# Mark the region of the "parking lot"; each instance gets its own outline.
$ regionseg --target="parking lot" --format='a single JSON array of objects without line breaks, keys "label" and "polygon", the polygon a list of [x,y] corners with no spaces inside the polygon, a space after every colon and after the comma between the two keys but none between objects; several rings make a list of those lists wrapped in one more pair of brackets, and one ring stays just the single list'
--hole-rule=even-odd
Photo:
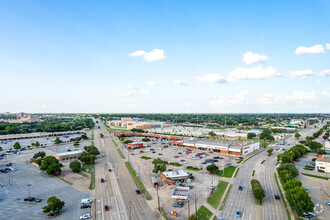
[{"label": "parking lot", "polygon": [[[0,162],[0,170],[9,166],[5,166],[11,161],[12,167],[16,167],[17,171],[9,171],[6,173],[0,173],[0,184],[4,186],[0,188],[0,219],[45,219],[47,215],[42,212],[42,207],[46,205],[47,199],[51,196],[55,196],[61,200],[65,201],[65,206],[57,219],[75,219],[84,214],[90,212],[90,209],[80,209],[80,201],[84,198],[89,198],[89,191],[79,191],[63,181],[55,177],[46,174],[28,162],[37,151],[45,151],[47,155],[52,155],[52,147],[35,149],[22,151],[18,154],[14,154],[6,155]],[[41,143],[47,143],[48,140],[44,140],[40,139],[23,139],[19,140],[22,147],[25,147],[37,140]],[[29,202],[23,200],[29,196],[29,190],[30,191],[30,196],[41,199],[41,202]],[[12,143],[2,144],[1,145],[5,150],[9,149],[17,141],[12,141]],[[62,145],[58,145],[58,149],[65,151],[68,144],[64,144]],[[26,186],[31,183],[30,187]]]},{"label": "parking lot", "polygon": [[[189,191],[190,209],[190,214],[194,213],[195,207],[194,203],[196,194],[197,208],[206,203],[212,191],[210,187],[218,184],[220,180],[232,182],[232,179],[222,177],[208,174],[206,167],[210,164],[202,164],[206,160],[217,156],[224,158],[214,162],[221,171],[225,165],[225,167],[232,166],[236,166],[236,161],[234,156],[227,156],[215,153],[207,153],[208,156],[206,156],[200,159],[193,159],[197,153],[206,152],[193,149],[190,150],[193,153],[185,154],[185,152],[188,148],[173,146],[169,146],[169,141],[152,140],[147,144],[151,146],[139,149],[135,149],[133,155],[130,156],[130,162],[148,191],[155,200],[157,197],[157,193],[156,189],[152,184],[150,179],[153,176],[157,177],[159,182],[159,174],[152,173],[153,167],[152,160],[158,158],[169,162],[170,163],[178,163],[182,165],[179,167],[168,165],[166,170],[176,170],[180,169],[190,173],[194,176],[194,180],[190,183],[186,183],[183,185],[194,187]],[[180,218],[184,219],[188,218],[188,206],[186,201],[182,208],[171,206],[177,201],[171,198],[175,185],[170,185],[160,182],[159,190],[160,204],[168,216],[170,215],[170,211],[177,211]],[[199,171],[193,171],[186,168],[190,166],[201,168]],[[125,140],[130,139],[137,142],[143,139],[135,136],[134,138],[125,138]],[[149,203],[152,208],[157,208],[157,202]],[[143,156],[152,158],[148,160],[140,158]],[[163,147],[167,145],[167,149]]]}]

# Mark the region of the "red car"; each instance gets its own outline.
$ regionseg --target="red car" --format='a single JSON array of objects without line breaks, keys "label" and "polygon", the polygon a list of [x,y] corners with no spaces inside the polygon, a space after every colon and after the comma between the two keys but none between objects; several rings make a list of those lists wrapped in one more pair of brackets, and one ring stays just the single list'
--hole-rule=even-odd
[{"label": "red car", "polygon": [[295,162],[300,162],[300,160],[296,159],[297,160],[292,160]]},{"label": "red car", "polygon": [[174,158],[179,158],[179,156],[174,156]]},{"label": "red car", "polygon": [[109,207],[110,206],[106,205],[105,204],[104,211],[109,211]]}]

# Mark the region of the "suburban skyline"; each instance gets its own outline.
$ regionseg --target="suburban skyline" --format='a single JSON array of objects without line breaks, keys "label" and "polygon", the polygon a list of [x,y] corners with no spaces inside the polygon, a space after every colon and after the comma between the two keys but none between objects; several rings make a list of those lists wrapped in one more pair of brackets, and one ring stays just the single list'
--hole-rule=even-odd
[{"label": "suburban skyline", "polygon": [[1,30],[5,33],[0,36],[0,71],[1,81],[0,112],[63,112],[158,113],[265,113],[269,112],[284,113],[305,113],[312,112],[329,113],[330,105],[330,31],[327,27],[330,22],[330,1],[278,1],[274,2],[252,1],[247,2],[215,1],[139,1],[111,2],[101,1],[96,2],[82,1],[36,1],[30,2],[0,1]]}]

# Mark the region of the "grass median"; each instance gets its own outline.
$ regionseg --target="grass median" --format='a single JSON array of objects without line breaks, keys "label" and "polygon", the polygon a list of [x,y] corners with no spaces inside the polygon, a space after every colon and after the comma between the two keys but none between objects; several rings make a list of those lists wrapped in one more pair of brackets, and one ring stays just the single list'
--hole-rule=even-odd
[{"label": "grass median", "polygon": [[151,200],[151,197],[147,192],[144,186],[140,180],[131,166],[129,162],[125,162],[126,165],[128,169],[135,181],[141,191],[145,196],[145,197],[147,200]]},{"label": "grass median", "polygon": [[125,159],[126,159],[121,150],[118,148],[117,151],[122,158]]},{"label": "grass median", "polygon": [[220,181],[216,188],[213,192],[211,196],[208,200],[208,203],[213,207],[216,209],[218,207],[219,203],[220,202],[223,195],[229,183],[225,181]]},{"label": "grass median", "polygon": [[291,220],[291,217],[289,212],[288,209],[286,202],[283,196],[283,194],[278,181],[276,173],[274,173],[274,177],[279,191],[283,202],[284,206],[285,207],[288,219],[289,220]]},{"label": "grass median", "polygon": [[203,205],[198,209],[197,214],[197,218],[195,219],[202,220],[209,220],[213,214],[213,213],[204,206]]},{"label": "grass median", "polygon": [[231,189],[232,185],[230,184],[229,188],[226,194],[221,206],[219,210],[221,211],[222,210],[224,206],[229,193]]},{"label": "grass median", "polygon": [[117,143],[112,139],[113,144],[117,147],[118,147]]}]

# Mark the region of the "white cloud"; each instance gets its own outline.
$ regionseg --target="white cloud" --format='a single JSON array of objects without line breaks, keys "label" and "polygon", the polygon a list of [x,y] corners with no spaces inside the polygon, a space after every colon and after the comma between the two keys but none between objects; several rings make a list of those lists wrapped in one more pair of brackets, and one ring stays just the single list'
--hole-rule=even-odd
[{"label": "white cloud", "polygon": [[317,99],[314,92],[307,92],[296,90],[297,91],[293,91],[291,95],[286,95],[280,94],[276,95],[272,93],[268,93],[264,94],[259,97],[258,104],[267,105],[271,105],[284,104],[291,101],[292,102],[296,102],[300,104],[304,101],[309,100],[313,100]]},{"label": "white cloud", "polygon": [[227,82],[226,79],[218,74],[207,74],[207,75],[200,77],[202,76],[197,76],[196,79],[198,82],[207,83],[223,83]]},{"label": "white cloud", "polygon": [[149,95],[150,94],[148,90],[141,90],[140,93],[142,95]]},{"label": "white cloud", "polygon": [[330,44],[327,43],[326,46],[327,49],[330,50]]},{"label": "white cloud", "polygon": [[182,79],[176,79],[175,81],[174,79],[174,84],[179,85],[187,85],[187,83],[186,82],[181,80]]},{"label": "white cloud", "polygon": [[245,64],[259,63],[264,61],[268,59],[269,58],[265,55],[259,55],[258,53],[254,53],[250,51],[248,52],[246,52],[243,56],[243,62],[247,63]]},{"label": "white cloud", "polygon": [[272,93],[267,93],[262,95],[261,95],[258,101],[259,104],[269,105],[278,104],[284,104],[284,99],[283,95],[275,95]]},{"label": "white cloud", "polygon": [[330,88],[329,86],[328,91],[325,91],[321,93],[321,94],[330,98]]},{"label": "white cloud", "polygon": [[284,96],[284,99],[288,101],[299,101],[310,100],[317,99],[317,97],[315,95],[314,91],[310,92],[306,92],[297,90],[295,91],[293,91],[292,95],[288,96]]},{"label": "white cloud", "polygon": [[240,79],[264,79],[268,78],[272,76],[280,76],[281,74],[274,68],[270,66],[266,68],[263,68],[260,66],[252,68],[244,68],[238,67],[231,71],[230,71],[229,75],[227,79],[229,82],[233,82]]},{"label": "white cloud", "polygon": [[309,54],[314,54],[325,53],[324,47],[320,44],[316,45],[310,47],[300,46],[296,49],[295,53],[296,55]]},{"label": "white cloud", "polygon": [[146,83],[147,86],[151,87],[157,84],[155,83],[157,82],[152,81],[150,81]]},{"label": "white cloud", "polygon": [[150,52],[147,52],[143,50],[139,50],[134,52],[130,54],[129,55],[129,56],[134,57],[143,56],[144,60],[151,62],[161,60],[166,58],[166,56],[164,54],[164,50],[160,49],[154,49]]},{"label": "white cloud", "polygon": [[130,91],[128,91],[123,93],[119,96],[125,97],[128,97],[133,95],[134,94]]},{"label": "white cloud", "polygon": [[296,77],[301,77],[303,80],[306,76],[313,75],[313,71],[309,69],[306,70],[302,70],[294,71],[290,72],[290,75]]},{"label": "white cloud", "polygon": [[320,72],[320,76],[330,76],[330,69],[325,69],[327,70],[324,70]]},{"label": "white cloud", "polygon": [[147,52],[143,50],[139,50],[134,52],[128,55],[134,57],[141,56],[145,56],[143,55],[147,54]]},{"label": "white cloud", "polygon": [[223,96],[215,98],[210,102],[210,106],[215,107],[219,107],[237,105],[248,104],[247,96],[251,93],[250,92],[246,90],[241,90],[240,93],[238,93],[232,96]]},{"label": "white cloud", "polygon": [[191,105],[191,103],[190,102],[186,102],[182,104],[182,107],[190,107]]},{"label": "white cloud", "polygon": [[127,85],[127,88],[130,89],[135,89],[137,88],[133,85]]}]

